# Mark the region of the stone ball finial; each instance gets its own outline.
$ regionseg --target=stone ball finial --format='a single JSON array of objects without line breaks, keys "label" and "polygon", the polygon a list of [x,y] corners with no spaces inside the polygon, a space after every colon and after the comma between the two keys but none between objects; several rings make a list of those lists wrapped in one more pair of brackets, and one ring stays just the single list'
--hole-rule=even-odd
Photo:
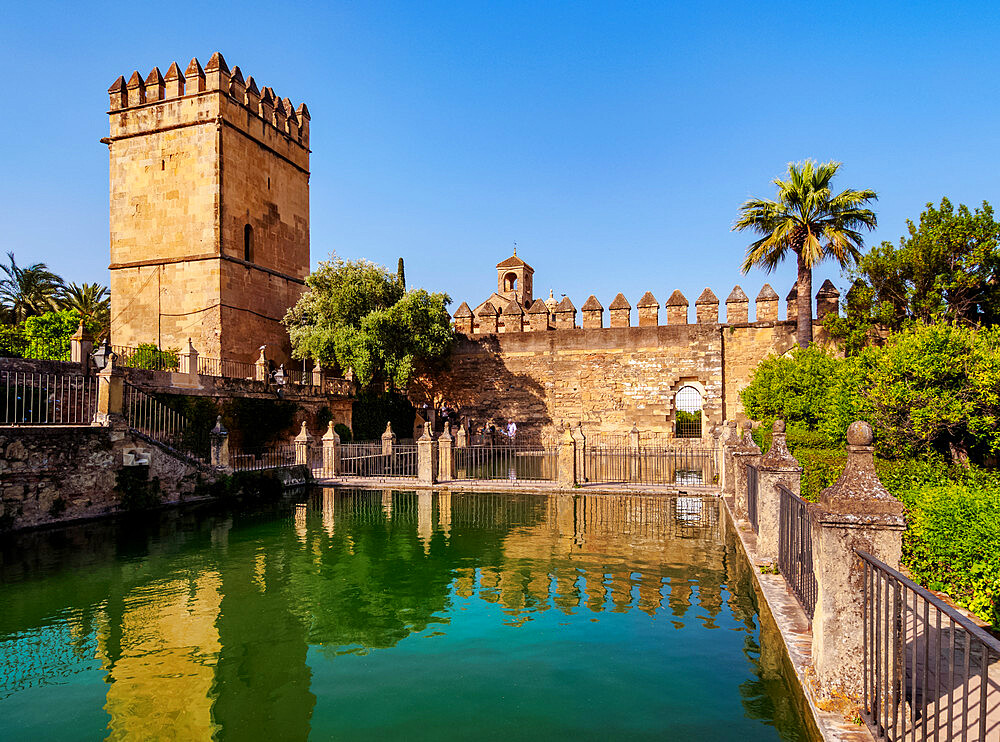
[{"label": "stone ball finial", "polygon": [[872,446],[874,437],[872,426],[865,421],[854,421],[849,427],[846,434],[847,444],[854,446]]},{"label": "stone ball finial", "polygon": [[772,428],[772,432],[776,434],[784,434],[786,431],[786,425],[785,421],[781,419],[778,419],[774,421]]}]

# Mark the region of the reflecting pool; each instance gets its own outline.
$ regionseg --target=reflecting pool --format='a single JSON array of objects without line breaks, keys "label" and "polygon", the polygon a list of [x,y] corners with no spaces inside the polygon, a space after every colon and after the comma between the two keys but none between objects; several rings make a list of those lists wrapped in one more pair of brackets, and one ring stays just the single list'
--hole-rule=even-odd
[{"label": "reflecting pool", "polygon": [[0,549],[0,740],[143,739],[296,740],[313,739],[521,739],[794,740],[807,738],[797,704],[782,673],[777,638],[760,631],[752,579],[713,498],[398,492],[320,489],[258,509],[173,511],[149,521],[100,523],[4,538]]}]

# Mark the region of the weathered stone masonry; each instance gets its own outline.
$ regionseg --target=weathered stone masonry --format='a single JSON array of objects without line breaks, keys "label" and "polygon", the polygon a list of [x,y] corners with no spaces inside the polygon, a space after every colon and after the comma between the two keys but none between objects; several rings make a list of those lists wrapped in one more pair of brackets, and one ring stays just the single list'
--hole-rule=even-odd
[{"label": "weathered stone masonry", "polygon": [[[707,288],[696,302],[696,323],[688,324],[688,300],[676,290],[666,303],[666,323],[662,325],[658,302],[649,291],[637,303],[639,326],[631,326],[631,307],[620,293],[610,305],[610,327],[605,326],[603,307],[593,295],[583,304],[583,327],[577,327],[576,309],[568,297],[552,309],[535,299],[526,315],[516,314],[517,323],[506,322],[514,311],[495,312],[489,299],[473,311],[463,302],[453,317],[460,336],[447,371],[419,382],[410,393],[415,402],[450,407],[478,427],[491,420],[499,426],[513,419],[526,437],[554,440],[558,427],[582,423],[584,432],[626,433],[636,426],[642,431],[672,435],[675,420],[674,395],[682,386],[691,385],[703,395],[703,439],[708,439],[723,420],[743,417],[739,393],[749,382],[758,363],[769,355],[785,353],[795,346],[795,320],[778,320],[778,294],[766,283],[756,300],[757,321],[748,322],[749,299],[739,286],[726,299],[726,322],[719,322],[719,299]],[[820,289],[814,333],[818,342],[826,339],[818,320],[836,308],[836,289],[828,282]]]}]

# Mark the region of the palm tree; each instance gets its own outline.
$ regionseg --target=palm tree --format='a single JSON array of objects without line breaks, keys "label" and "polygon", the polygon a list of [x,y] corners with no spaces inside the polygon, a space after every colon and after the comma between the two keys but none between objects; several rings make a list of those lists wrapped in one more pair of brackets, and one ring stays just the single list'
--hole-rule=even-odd
[{"label": "palm tree", "polygon": [[83,317],[91,320],[101,327],[98,332],[99,336],[104,336],[110,322],[110,295],[107,287],[96,283],[91,284],[87,283],[80,284],[70,283],[64,287],[59,296],[59,303],[62,309],[77,311]]},{"label": "palm tree", "polygon": [[6,277],[0,278],[0,306],[12,323],[19,323],[29,316],[40,314],[58,308],[58,297],[63,285],[63,280],[48,269],[45,263],[36,263],[24,268],[17,266],[13,252],[8,252],[9,265],[0,265],[0,269]]},{"label": "palm tree", "polygon": [[842,267],[860,257],[863,240],[859,230],[863,228],[872,229],[877,225],[876,214],[863,206],[878,199],[874,190],[845,190],[834,196],[829,185],[841,164],[833,161],[817,165],[810,160],[803,163],[788,163],[788,180],[774,179],[773,183],[778,188],[777,200],[750,199],[741,206],[740,215],[733,228],[737,231],[750,230],[763,236],[748,247],[746,258],[741,268],[744,274],[756,266],[770,273],[792,251],[797,257],[797,323],[796,338],[799,345],[805,347],[812,341],[812,268],[825,258],[834,257]]}]

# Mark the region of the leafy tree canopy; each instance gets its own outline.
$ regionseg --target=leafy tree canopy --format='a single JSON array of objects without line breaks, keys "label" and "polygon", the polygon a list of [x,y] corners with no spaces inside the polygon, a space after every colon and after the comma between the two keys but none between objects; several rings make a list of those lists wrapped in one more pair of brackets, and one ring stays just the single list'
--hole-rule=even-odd
[{"label": "leafy tree canopy", "polygon": [[845,318],[829,317],[826,326],[833,336],[845,341],[849,352],[857,352],[869,337],[872,328],[879,324],[896,331],[913,322],[927,324],[943,321],[952,323],[993,325],[1000,322],[1000,222],[996,221],[992,207],[986,202],[974,211],[962,204],[956,209],[946,197],[937,208],[929,202],[916,225],[908,220],[908,233],[896,245],[885,241],[862,257],[855,268],[846,273],[854,283],[846,298]]},{"label": "leafy tree canopy", "polygon": [[826,258],[836,259],[843,268],[859,257],[863,241],[861,230],[874,228],[877,222],[875,213],[866,207],[877,199],[876,193],[871,189],[859,190],[848,189],[834,195],[830,185],[841,164],[836,162],[817,164],[810,160],[802,163],[789,163],[787,181],[777,178],[772,181],[777,189],[777,200],[753,198],[743,204],[733,229],[739,231],[749,230],[761,236],[750,244],[742,268],[744,273],[755,267],[771,272],[790,255],[794,255],[797,263],[797,340],[800,346],[806,347],[812,340],[812,268]]},{"label": "leafy tree canopy", "polygon": [[364,388],[377,379],[389,381],[395,388],[405,388],[415,373],[442,363],[448,356],[454,337],[446,307],[452,300],[445,294],[428,292],[422,289],[405,291],[396,275],[390,273],[383,267],[365,260],[346,261],[334,255],[307,278],[308,290],[284,317],[284,324],[289,328],[294,358],[316,358],[325,365],[336,365],[353,371],[357,383]]},{"label": "leafy tree canopy", "polygon": [[895,457],[940,453],[961,460],[1000,454],[1000,328],[980,329],[941,323],[914,326],[890,335],[883,347],[867,347],[848,359],[838,359],[816,347],[794,351],[789,357],[768,358],[758,366],[750,385],[741,393],[746,413],[753,419],[769,421],[779,417],[823,433],[829,441],[842,441],[849,424],[856,419],[867,420],[878,432],[877,443],[883,455]]}]

